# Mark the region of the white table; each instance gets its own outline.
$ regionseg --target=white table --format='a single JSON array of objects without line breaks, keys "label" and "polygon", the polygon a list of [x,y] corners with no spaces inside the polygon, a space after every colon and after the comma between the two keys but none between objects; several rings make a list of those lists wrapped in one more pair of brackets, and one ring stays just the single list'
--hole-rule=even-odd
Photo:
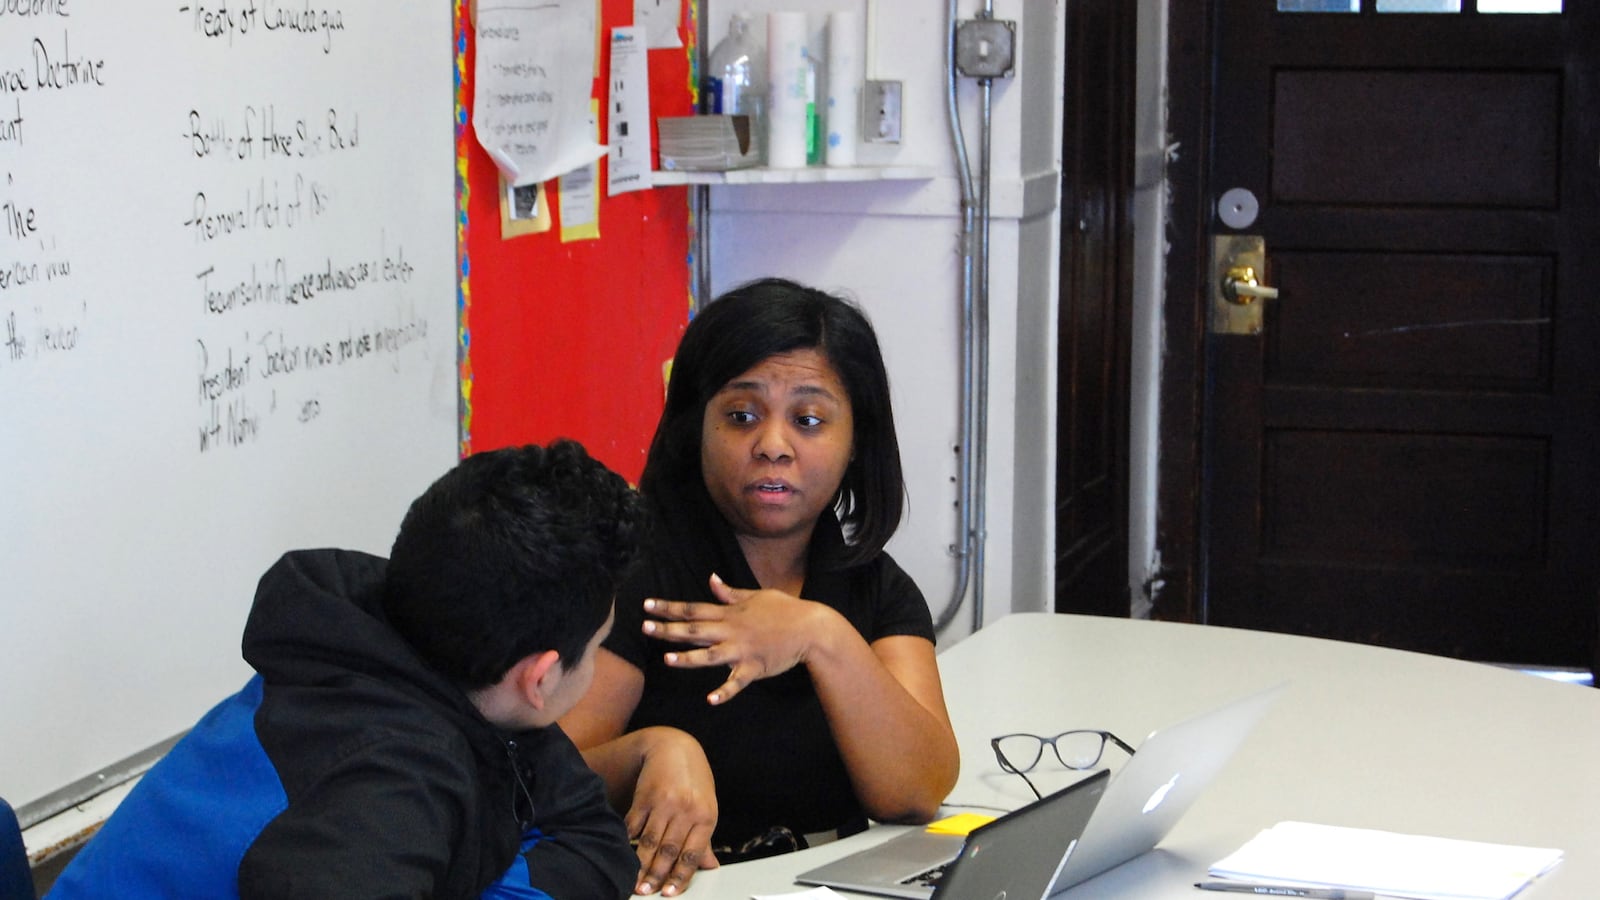
[{"label": "white table", "polygon": [[[1033,799],[1022,780],[999,770],[988,744],[990,736],[1015,731],[1051,734],[1072,728],[1107,729],[1137,746],[1150,731],[1287,678],[1292,685],[1212,787],[1156,850],[1084,883],[1068,894],[1075,900],[1198,900],[1193,886],[1209,866],[1264,828],[1288,819],[1565,850],[1566,859],[1518,900],[1589,900],[1600,895],[1600,691],[1485,665],[1353,644],[1205,626],[1052,614],[1014,614],[940,653],[939,665],[962,757],[961,778],[948,800],[948,813],[986,804],[1011,809]],[[684,897],[723,900],[802,890],[791,881],[796,873],[904,830],[885,825],[829,846],[699,874]],[[1048,754],[1031,776],[1044,793],[1082,776],[1059,768]],[[1121,766],[1121,752],[1108,746],[1105,763]]]}]

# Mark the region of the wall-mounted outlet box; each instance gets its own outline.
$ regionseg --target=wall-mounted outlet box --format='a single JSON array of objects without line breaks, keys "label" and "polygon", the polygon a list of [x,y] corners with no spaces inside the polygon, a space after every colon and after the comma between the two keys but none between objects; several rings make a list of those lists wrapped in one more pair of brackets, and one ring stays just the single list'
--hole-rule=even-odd
[{"label": "wall-mounted outlet box", "polygon": [[1007,20],[978,19],[960,22],[958,26],[955,49],[957,69],[963,76],[977,78],[1011,77],[1014,65],[1016,40],[1015,23]]},{"label": "wall-mounted outlet box", "polygon": [[862,141],[869,143],[900,144],[902,121],[901,98],[902,83],[898,81],[869,80],[864,83],[862,99]]}]

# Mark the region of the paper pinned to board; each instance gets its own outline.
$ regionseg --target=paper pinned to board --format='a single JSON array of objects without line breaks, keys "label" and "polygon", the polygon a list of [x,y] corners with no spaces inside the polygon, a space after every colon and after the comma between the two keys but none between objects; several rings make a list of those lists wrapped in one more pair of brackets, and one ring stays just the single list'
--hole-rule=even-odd
[{"label": "paper pinned to board", "polygon": [[650,49],[673,49],[683,46],[678,34],[681,17],[681,3],[677,0],[634,0],[634,25],[644,32],[646,46]]},{"label": "paper pinned to board", "polygon": [[650,139],[650,117],[647,58],[637,26],[612,28],[610,68],[608,81],[610,86],[608,127],[610,135],[608,152],[607,181],[608,197],[625,192],[647,189],[653,186]]},{"label": "paper pinned to board", "polygon": [[1364,890],[1386,896],[1419,900],[1505,900],[1560,863],[1563,854],[1560,850],[1488,843],[1287,821],[1266,829],[1230,855],[1211,866],[1208,873],[1215,877],[1302,887],[1323,887]]},{"label": "paper pinned to board", "polygon": [[[567,173],[557,179],[557,201],[559,206],[561,222],[560,238],[562,243],[600,239],[598,183],[600,165],[596,162]],[[592,102],[592,115],[598,124],[598,100]]]},{"label": "paper pinned to board", "polygon": [[511,185],[520,186],[541,183],[592,163],[606,153],[606,147],[597,142],[589,107],[596,64],[597,4],[592,0],[545,0],[538,4],[517,5],[505,0],[480,0],[475,16],[476,58],[474,73],[473,127],[477,139]]}]

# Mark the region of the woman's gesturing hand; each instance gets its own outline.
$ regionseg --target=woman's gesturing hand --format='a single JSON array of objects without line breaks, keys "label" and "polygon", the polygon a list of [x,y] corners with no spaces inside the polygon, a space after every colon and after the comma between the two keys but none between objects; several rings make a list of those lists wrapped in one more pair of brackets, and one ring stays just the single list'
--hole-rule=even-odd
[{"label": "woman's gesturing hand", "polygon": [[750,590],[732,588],[714,574],[710,577],[710,588],[719,604],[647,599],[644,604],[646,614],[657,618],[644,622],[643,633],[669,641],[692,645],[700,649],[666,653],[665,662],[672,667],[695,668],[730,665],[729,678],[706,698],[712,704],[725,703],[754,681],[775,676],[805,662],[808,654],[828,628],[849,624],[830,608],[774,589]]}]

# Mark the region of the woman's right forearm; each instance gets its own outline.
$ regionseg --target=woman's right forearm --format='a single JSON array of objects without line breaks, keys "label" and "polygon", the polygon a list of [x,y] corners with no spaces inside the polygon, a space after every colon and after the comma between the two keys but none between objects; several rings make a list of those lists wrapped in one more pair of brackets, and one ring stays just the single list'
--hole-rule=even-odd
[{"label": "woman's right forearm", "polygon": [[631,732],[581,751],[586,764],[600,776],[605,785],[608,802],[620,813],[625,813],[630,807],[651,739],[649,728],[641,731]]},{"label": "woman's right forearm", "polygon": [[685,743],[694,744],[693,738],[678,729],[662,726],[653,726],[626,733],[581,751],[585,762],[605,781],[609,803],[619,811],[626,812],[632,803],[640,775],[652,754],[676,743],[681,749]]}]

